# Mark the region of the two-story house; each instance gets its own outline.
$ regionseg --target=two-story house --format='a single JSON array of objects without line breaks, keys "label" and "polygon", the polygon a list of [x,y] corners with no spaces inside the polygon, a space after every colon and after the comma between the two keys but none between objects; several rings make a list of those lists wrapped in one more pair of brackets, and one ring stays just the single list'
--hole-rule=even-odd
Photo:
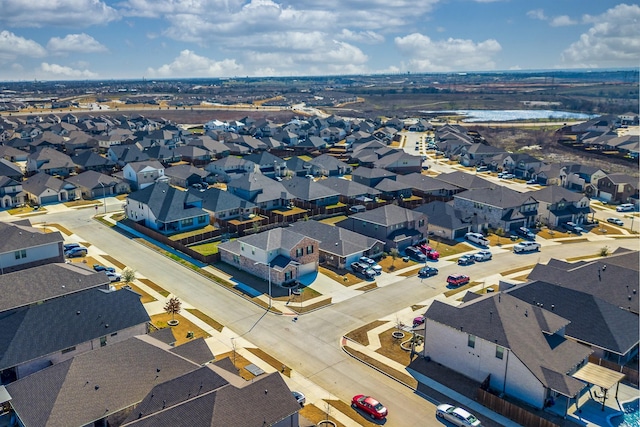
[{"label": "two-story house", "polygon": [[295,201],[305,207],[323,207],[337,204],[339,201],[339,193],[331,188],[320,184],[312,179],[294,176],[281,182],[281,183],[286,190],[295,197]]},{"label": "two-story house", "polygon": [[64,177],[69,176],[75,169],[75,164],[69,156],[52,148],[45,147],[31,154],[27,157],[27,163],[26,168],[27,174],[34,174],[39,172],[43,172],[49,175],[58,175]]},{"label": "two-story house", "polygon": [[563,187],[555,186],[548,186],[539,190],[528,193],[538,202],[538,220],[550,226],[555,227],[570,221],[579,224],[587,221],[589,214],[593,212],[590,206],[590,200],[585,194],[573,192]]},{"label": "two-story house", "polygon": [[157,182],[168,181],[164,174],[165,168],[158,160],[149,160],[145,161],[127,163],[123,169],[123,178],[128,182],[132,189],[137,190],[141,190]]},{"label": "two-story house", "polygon": [[598,192],[597,196],[605,201],[609,203],[632,203],[637,202],[639,189],[638,178],[626,174],[618,173],[613,173],[598,179],[596,186]]},{"label": "two-story house", "polygon": [[203,191],[193,188],[189,188],[189,192],[195,197],[201,199],[202,203],[202,209],[209,213],[211,224],[216,224],[217,220],[229,220],[237,218],[249,218],[250,215],[255,214],[256,208],[255,204],[241,198],[227,191],[212,187]]},{"label": "two-story house", "polygon": [[273,284],[283,286],[294,284],[303,275],[316,272],[319,264],[319,241],[315,239],[286,228],[276,228],[264,232],[242,237],[236,240],[222,243],[218,246],[221,260],[242,270],[268,281]]},{"label": "two-story house", "polygon": [[395,205],[386,205],[378,208],[352,215],[345,219],[335,225],[385,242],[385,251],[388,252],[392,249],[403,250],[410,245],[415,244],[427,237],[428,223],[426,215],[419,212],[415,212]]},{"label": "two-story house", "polygon": [[0,222],[0,255],[0,275],[45,264],[64,262],[63,247],[63,237],[59,231],[45,233],[39,229],[32,227],[30,221],[27,219],[10,223]]},{"label": "two-story house", "polygon": [[530,178],[533,173],[543,165],[543,161],[525,153],[512,153],[503,158],[502,165],[502,169],[511,173],[520,178]]},{"label": "two-story house", "polygon": [[0,209],[8,209],[22,205],[25,201],[26,195],[23,191],[21,182],[19,182],[12,178],[5,176],[0,176]]},{"label": "two-story house", "polygon": [[295,197],[282,185],[282,183],[267,177],[259,172],[253,172],[242,176],[232,181],[227,184],[227,191],[237,196],[253,203],[260,209],[269,210],[277,209],[288,206],[292,202]]}]

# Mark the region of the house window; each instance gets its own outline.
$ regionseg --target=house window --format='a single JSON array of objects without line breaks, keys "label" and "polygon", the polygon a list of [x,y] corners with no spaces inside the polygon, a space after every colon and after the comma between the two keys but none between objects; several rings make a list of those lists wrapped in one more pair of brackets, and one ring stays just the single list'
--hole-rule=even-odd
[{"label": "house window", "polygon": [[18,250],[20,251],[15,251],[15,259],[16,259],[26,258],[26,250]]},{"label": "house window", "polygon": [[241,251],[244,251],[244,244],[241,244]]},{"label": "house window", "polygon": [[503,359],[504,351],[504,347],[497,345],[496,346],[496,350],[495,357],[499,359]]},{"label": "house window", "polygon": [[297,248],[296,251],[296,256],[299,257],[303,256],[304,254],[303,248]]},{"label": "house window", "polygon": [[77,347],[73,346],[62,350],[61,353],[64,354],[71,352],[76,350],[76,348]]},{"label": "house window", "polygon": [[312,254],[313,252],[313,245],[309,245],[308,247],[307,245],[307,251],[306,249],[307,254]]},{"label": "house window", "polygon": [[422,219],[418,221],[418,227],[423,227],[425,222],[424,219]]},{"label": "house window", "polygon": [[100,338],[100,345],[101,347],[106,346],[107,342],[107,337],[105,336],[101,337]]},{"label": "house window", "polygon": [[468,337],[468,347],[473,348],[475,348],[475,338],[477,338],[473,335],[469,334]]},{"label": "house window", "polygon": [[286,272],[285,271],[284,280],[287,281],[288,281],[292,279],[292,272],[290,271]]},{"label": "house window", "polygon": [[240,257],[237,255],[233,255],[233,262],[237,264],[240,264]]},{"label": "house window", "polygon": [[252,247],[251,251],[252,255],[255,255],[255,248]]},{"label": "house window", "polygon": [[193,224],[193,218],[187,218],[189,219],[185,219],[181,220],[181,226],[185,227],[194,225]]}]

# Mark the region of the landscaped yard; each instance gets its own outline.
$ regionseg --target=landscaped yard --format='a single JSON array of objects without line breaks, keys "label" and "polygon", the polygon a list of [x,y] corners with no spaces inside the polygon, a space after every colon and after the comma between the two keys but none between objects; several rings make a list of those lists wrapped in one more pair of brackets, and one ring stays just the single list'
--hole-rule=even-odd
[{"label": "landscaped yard", "polygon": [[347,216],[345,215],[340,215],[332,217],[323,219],[318,221],[323,223],[332,225],[347,218]]},{"label": "landscaped yard", "polygon": [[[189,248],[205,256],[206,256],[218,253],[218,245],[223,242],[219,241],[215,241],[197,245],[189,246]],[[234,238],[230,240],[235,240]]]},{"label": "landscaped yard", "polygon": [[346,286],[350,286],[364,282],[362,281],[364,280],[356,276],[352,273],[346,270],[336,270],[332,268],[323,267],[319,267],[318,271],[334,280],[335,281]]},{"label": "landscaped yard", "polygon": [[404,256],[398,255],[394,261],[393,256],[389,255],[384,257],[377,262],[382,267],[383,271],[387,272],[391,272],[408,267],[413,266],[418,264],[410,258],[408,261],[404,261]]},{"label": "landscaped yard", "polygon": [[[197,338],[208,338],[210,335],[187,319],[179,314],[175,314],[175,320],[179,320],[179,324],[172,327],[173,333],[176,339],[176,346],[187,342]],[[151,316],[151,323],[159,329],[169,327],[167,322],[172,319],[172,314],[164,313]],[[193,333],[191,339],[186,336],[191,332]]]}]

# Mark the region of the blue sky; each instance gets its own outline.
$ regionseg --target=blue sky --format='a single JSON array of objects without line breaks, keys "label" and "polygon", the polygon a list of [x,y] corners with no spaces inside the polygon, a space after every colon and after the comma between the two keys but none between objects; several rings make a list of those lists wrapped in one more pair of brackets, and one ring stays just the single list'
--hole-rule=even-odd
[{"label": "blue sky", "polygon": [[387,73],[454,72],[504,70],[638,67],[640,63],[640,5],[604,0],[149,0],[0,0],[0,81],[88,79],[146,79],[205,77],[282,76]]}]

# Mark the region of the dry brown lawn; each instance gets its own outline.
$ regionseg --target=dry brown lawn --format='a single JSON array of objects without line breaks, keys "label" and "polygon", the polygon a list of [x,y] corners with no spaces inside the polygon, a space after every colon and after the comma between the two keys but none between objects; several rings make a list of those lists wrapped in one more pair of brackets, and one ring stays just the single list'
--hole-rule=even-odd
[{"label": "dry brown lawn", "polygon": [[357,284],[361,283],[363,280],[352,273],[346,270],[340,269],[336,269],[332,267],[326,266],[327,267],[319,266],[318,271],[334,280],[335,281],[343,285],[348,287]]},{"label": "dry brown lawn", "polygon": [[246,359],[242,356],[236,351],[231,351],[219,355],[215,355],[215,360],[218,361],[228,358],[231,360],[237,370],[238,375],[247,381],[254,379],[255,377],[252,373],[246,370],[246,366],[252,363]]},{"label": "dry brown lawn", "polygon": [[200,320],[201,320],[214,329],[219,332],[223,331],[224,326],[210,317],[203,313],[197,309],[193,308],[187,308],[186,310]]},{"label": "dry brown lawn", "polygon": [[[179,320],[179,324],[172,327],[173,333],[176,339],[176,346],[187,342],[197,338],[208,338],[210,335],[187,319],[179,314],[176,314],[174,319]],[[159,329],[169,327],[167,322],[172,319],[172,315],[167,313],[163,313],[151,316],[151,323]],[[193,338],[187,338],[188,332],[193,332]]]},{"label": "dry brown lawn", "polygon": [[399,269],[403,269],[417,264],[416,262],[410,259],[408,261],[404,261],[402,255],[398,255],[395,260],[389,255],[379,260],[378,263],[382,268],[386,272],[392,272]]},{"label": "dry brown lawn", "polygon": [[154,282],[148,279],[144,278],[140,278],[139,281],[147,286],[157,292],[165,298],[169,296],[170,294],[169,292],[165,290]]},{"label": "dry brown lawn", "polygon": [[[381,346],[376,352],[403,365],[408,366],[412,360],[410,353],[410,351],[403,350],[401,347],[401,343],[410,339],[412,334],[404,331],[404,337],[399,339],[393,338],[392,333],[398,330],[394,327],[382,332],[379,336]],[[417,357],[415,354],[413,358]]]},{"label": "dry brown lawn", "polygon": [[317,425],[322,421],[327,419],[327,418],[335,423],[337,427],[346,427],[340,423],[334,418],[330,415],[327,417],[326,409],[323,410],[313,405],[306,405],[298,412],[305,418]]},{"label": "dry brown lawn", "polygon": [[369,346],[369,342],[367,332],[383,324],[388,323],[385,321],[377,320],[373,322],[356,329],[347,333],[345,336],[346,337],[356,342],[365,346]]},{"label": "dry brown lawn", "polygon": [[403,372],[398,371],[379,361],[346,345],[344,348],[348,353],[383,372],[393,377],[412,388],[416,389],[418,384],[416,380],[411,376]]}]

